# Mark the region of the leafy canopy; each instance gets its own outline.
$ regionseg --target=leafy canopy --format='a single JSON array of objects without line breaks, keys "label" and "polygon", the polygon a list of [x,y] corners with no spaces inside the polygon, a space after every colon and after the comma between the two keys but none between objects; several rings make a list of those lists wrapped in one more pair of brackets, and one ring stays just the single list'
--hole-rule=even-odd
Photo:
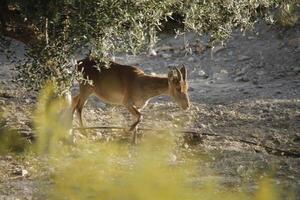
[{"label": "leafy canopy", "polygon": [[[175,16],[180,16],[179,19],[184,31],[191,30],[201,34],[209,34],[211,41],[222,40],[228,37],[234,27],[249,28],[260,17],[270,18],[270,8],[274,8],[287,1],[279,0],[163,0],[159,1],[155,0],[50,0],[46,1],[38,0],[5,0],[1,7],[0,18],[3,33],[7,36],[11,36],[25,42],[30,48],[27,55],[30,61],[18,67],[19,77],[28,88],[35,89],[40,88],[46,80],[51,79],[63,88],[68,88],[75,77],[74,68],[70,63],[71,58],[77,54],[82,54],[82,51],[88,49],[92,55],[105,61],[115,52],[135,53],[145,48],[152,48],[156,41],[158,32],[164,29],[164,25]],[[18,32],[20,28],[23,35]]]}]

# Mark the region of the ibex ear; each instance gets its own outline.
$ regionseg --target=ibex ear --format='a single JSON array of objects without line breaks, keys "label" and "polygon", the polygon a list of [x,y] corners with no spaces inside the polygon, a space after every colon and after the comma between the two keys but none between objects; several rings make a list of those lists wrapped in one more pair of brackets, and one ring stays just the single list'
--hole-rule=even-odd
[{"label": "ibex ear", "polygon": [[180,70],[181,73],[184,80],[187,80],[187,70],[185,66],[183,65]]}]

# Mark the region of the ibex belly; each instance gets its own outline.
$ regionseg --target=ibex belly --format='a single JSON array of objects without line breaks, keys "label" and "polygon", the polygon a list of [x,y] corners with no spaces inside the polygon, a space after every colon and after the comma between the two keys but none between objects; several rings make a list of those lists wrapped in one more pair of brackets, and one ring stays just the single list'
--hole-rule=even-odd
[{"label": "ibex belly", "polygon": [[96,85],[93,87],[95,95],[102,100],[107,103],[121,105],[123,104],[124,96],[125,96],[124,91],[123,85],[120,80],[116,80],[115,77],[111,76],[101,76],[101,78],[93,83]]}]

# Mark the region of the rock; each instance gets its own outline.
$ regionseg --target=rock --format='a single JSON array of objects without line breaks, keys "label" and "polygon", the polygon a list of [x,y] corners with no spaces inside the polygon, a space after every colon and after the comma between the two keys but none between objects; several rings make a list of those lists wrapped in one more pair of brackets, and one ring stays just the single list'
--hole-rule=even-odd
[{"label": "rock", "polygon": [[28,171],[25,169],[20,168],[16,168],[14,171],[14,175],[20,176],[24,177],[28,175]]},{"label": "rock", "polygon": [[28,171],[26,169],[22,169],[22,174],[21,172],[22,177],[24,177],[28,175]]},{"label": "rock", "polygon": [[175,154],[171,153],[169,156],[169,161],[173,163],[175,163],[177,160],[177,156]]},{"label": "rock", "polygon": [[219,71],[221,72],[219,73],[224,74],[228,74],[228,71],[223,69]]},{"label": "rock", "polygon": [[187,60],[187,61],[192,62],[195,60],[193,57],[189,57]]},{"label": "rock", "polygon": [[217,115],[222,116],[224,114],[223,111],[219,110],[217,110],[216,113]]},{"label": "rock", "polygon": [[198,75],[202,78],[207,79],[209,77],[206,73],[205,71],[201,70],[198,72]]},{"label": "rock", "polygon": [[250,66],[247,66],[240,69],[240,70],[236,72],[236,75],[241,76],[239,75],[244,75],[249,67]]},{"label": "rock", "polygon": [[11,155],[7,155],[6,154],[5,159],[9,161],[14,159],[13,158]]},{"label": "rock", "polygon": [[164,53],[160,55],[164,58],[171,58],[173,56],[170,54]]},{"label": "rock", "polygon": [[265,74],[265,72],[261,70],[259,71],[258,71],[255,73],[259,76],[261,76]]},{"label": "rock", "polygon": [[[255,85],[259,84],[258,83],[258,80],[256,79],[255,79],[251,82]],[[257,86],[257,88],[258,88],[258,87]]]},{"label": "rock", "polygon": [[[286,72],[286,75],[291,76],[295,74],[295,72],[292,71],[288,71]],[[297,73],[297,72],[296,73]]]},{"label": "rock", "polygon": [[238,61],[244,61],[252,59],[251,58],[251,57],[243,55],[239,55],[238,57]]},{"label": "rock", "polygon": [[289,45],[287,46],[296,47],[300,47],[300,37],[296,38],[289,39],[287,44]]},{"label": "rock", "polygon": [[249,80],[247,77],[243,76],[239,77],[234,78],[234,81],[237,82],[248,82]]},{"label": "rock", "polygon": [[159,47],[159,49],[157,50],[162,51],[170,51],[174,49],[173,47],[168,45],[166,45]]},{"label": "rock", "polygon": [[196,90],[192,87],[189,87],[188,91],[190,92]]},{"label": "rock", "polygon": [[243,165],[239,165],[239,166],[236,171],[237,171],[238,174],[242,174],[242,173],[244,170],[244,166]]},{"label": "rock", "polygon": [[276,73],[278,74],[273,78],[278,79],[285,77],[285,74],[282,72],[278,72],[280,73]]},{"label": "rock", "polygon": [[266,63],[262,61],[256,65],[257,68],[261,68],[265,66],[266,64]]},{"label": "rock", "polygon": [[294,67],[293,66],[293,71],[297,73],[300,73],[300,67],[298,66]]},{"label": "rock", "polygon": [[184,146],[187,150],[189,147],[189,145],[185,143]]},{"label": "rock", "polygon": [[204,129],[208,128],[206,127],[208,126],[204,124],[200,124],[200,127]]},{"label": "rock", "polygon": [[150,49],[149,51],[149,55],[152,56],[157,56],[157,52],[153,49]]},{"label": "rock", "polygon": [[225,50],[226,48],[222,45],[218,45],[220,46],[213,46],[211,50],[212,55],[213,54],[217,54],[217,53]]},{"label": "rock", "polygon": [[293,137],[293,142],[298,143],[300,142],[300,133],[296,133],[294,139]]}]

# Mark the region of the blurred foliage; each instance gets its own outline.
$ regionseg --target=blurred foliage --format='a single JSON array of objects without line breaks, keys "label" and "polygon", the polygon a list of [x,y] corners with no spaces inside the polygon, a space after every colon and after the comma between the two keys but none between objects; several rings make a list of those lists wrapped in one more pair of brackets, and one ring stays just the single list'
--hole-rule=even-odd
[{"label": "blurred foliage", "polygon": [[36,149],[39,154],[48,154],[53,153],[59,150],[58,146],[60,146],[61,141],[68,136],[68,131],[72,125],[72,119],[70,107],[69,103],[64,96],[57,96],[57,86],[48,82],[43,88],[40,93],[39,97],[39,101],[37,103],[37,108],[35,112],[34,119],[34,123],[38,133],[37,138]]},{"label": "blurred foliage", "polygon": [[178,15],[184,31],[191,30],[201,34],[208,34],[211,41],[227,39],[230,35],[233,28],[239,27],[243,30],[250,27],[260,18],[265,18],[274,23],[272,10],[287,4],[298,6],[297,1],[275,0],[166,0],[161,1],[151,0],[96,0],[92,1],[76,0],[50,0],[46,1],[36,0],[4,0],[0,8],[0,18],[2,33],[25,42],[31,48],[27,53],[28,61],[17,68],[19,75],[18,79],[30,89],[38,89],[49,79],[58,84],[62,93],[69,88],[74,78],[79,78],[71,61],[77,54],[82,55],[84,50],[90,51],[90,55],[99,58],[103,61],[107,60],[116,52],[135,53],[145,48],[152,48],[157,40],[157,33],[164,27],[165,21],[170,20]]},{"label": "blurred foliage", "polygon": [[[282,4],[277,11],[275,18],[277,24],[278,24],[283,27],[291,27],[295,26],[299,18],[296,8],[297,8],[297,5],[290,3],[285,3],[287,4]],[[300,3],[298,6],[299,7]]]},{"label": "blurred foliage", "polygon": [[10,130],[10,129],[6,127],[6,121],[2,114],[0,110],[0,155],[4,155],[11,152],[17,153],[21,153],[25,151],[27,149],[29,142],[23,137],[15,130]]},{"label": "blurred foliage", "polygon": [[8,153],[14,152],[15,153],[21,153],[25,151],[28,148],[29,142],[16,131],[3,128],[0,128],[0,155],[4,155]]}]

